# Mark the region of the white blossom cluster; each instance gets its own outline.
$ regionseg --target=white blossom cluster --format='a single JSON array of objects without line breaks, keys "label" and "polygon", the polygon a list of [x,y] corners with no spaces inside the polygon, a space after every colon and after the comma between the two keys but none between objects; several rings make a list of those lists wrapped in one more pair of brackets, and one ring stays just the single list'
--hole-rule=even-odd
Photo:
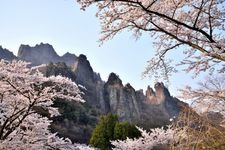
[{"label": "white blossom cluster", "polygon": [[50,120],[47,118],[40,115],[35,112],[35,108],[40,107],[48,112],[52,115],[50,116],[59,115],[58,109],[51,107],[55,98],[62,98],[79,102],[84,102],[81,96],[82,93],[79,90],[77,85],[69,79],[60,76],[45,78],[41,73],[37,71],[35,72],[31,69],[27,68],[27,63],[20,61],[15,61],[9,62],[2,60],[0,62],[0,149],[3,150],[14,149],[23,150],[30,149],[28,150],[45,149],[70,149],[74,150],[81,149],[93,149],[87,146],[78,144],[74,144],[68,139],[63,139],[50,132],[48,128],[50,124]]},{"label": "white blossom cluster", "polygon": [[[154,43],[156,52],[154,57],[149,60],[149,64],[144,73],[156,76],[154,77],[165,76],[169,76],[171,73],[176,71],[175,67],[172,61],[175,58],[166,58],[168,52],[180,48],[179,50],[184,52],[186,57],[181,59],[179,64],[186,65],[185,71],[192,71],[196,74],[206,70],[214,71],[215,64],[225,61],[225,40],[224,35],[225,27],[224,29],[225,21],[225,0],[77,0],[83,10],[90,5],[95,3],[98,7],[97,16],[100,20],[101,26],[101,34],[100,41],[102,42],[112,38],[123,30],[130,31],[138,39],[143,33],[147,33],[155,39]],[[225,67],[220,65],[220,71],[224,71]]]},{"label": "white blossom cluster", "polygon": [[118,150],[150,150],[156,146],[159,145],[167,144],[171,141],[176,140],[174,137],[174,135],[176,131],[171,128],[171,126],[169,126],[168,129],[158,128],[152,129],[148,132],[140,128],[137,128],[141,131],[142,135],[141,137],[137,139],[133,139],[127,138],[126,140],[122,141],[120,140],[116,141],[112,141],[112,144],[116,147],[113,149]]},{"label": "white blossom cluster", "polygon": [[216,75],[218,76],[211,76],[204,79],[206,80],[199,82],[199,87],[197,88],[193,88],[189,86],[184,87],[186,88],[180,89],[180,94],[179,98],[185,100],[190,103],[193,108],[199,113],[203,113],[203,114],[211,111],[218,112],[224,116],[224,121],[222,122],[225,122],[225,76],[221,75],[222,76]]}]

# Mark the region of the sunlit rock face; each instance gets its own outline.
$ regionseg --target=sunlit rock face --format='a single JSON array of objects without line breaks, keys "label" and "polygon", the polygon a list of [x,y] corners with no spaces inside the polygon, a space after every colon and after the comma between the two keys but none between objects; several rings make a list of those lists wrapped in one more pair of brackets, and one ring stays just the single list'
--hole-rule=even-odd
[{"label": "sunlit rock face", "polygon": [[162,82],[157,82],[154,86],[154,90],[149,86],[148,86],[144,96],[145,96],[145,100],[142,107],[143,107],[142,112],[142,117],[140,122],[142,122],[144,127],[145,125],[147,128],[149,124],[151,126],[154,127],[161,126],[167,124],[168,124],[170,119],[176,117],[179,113],[181,110],[183,108],[181,107],[186,105],[185,103],[176,98],[171,96],[168,90],[164,85]]},{"label": "sunlit rock face", "polygon": [[64,62],[68,65],[71,66],[75,61],[77,57],[75,56],[77,55],[67,53],[61,57],[56,53],[52,45],[48,44],[45,44],[41,43],[39,44],[38,44],[33,47],[32,47],[28,45],[20,45],[20,47],[18,53],[18,58],[22,60],[30,62],[32,66],[40,65],[43,64],[47,64],[51,62],[55,63],[58,62]]},{"label": "sunlit rock face", "polygon": [[75,62],[72,67],[72,70],[75,74],[77,78],[77,82],[78,82],[85,86],[85,87],[90,86],[95,83],[95,75],[93,70],[90,64],[85,55],[80,55]]},{"label": "sunlit rock face", "polygon": [[147,87],[146,94],[146,102],[153,105],[157,105],[163,103],[166,99],[171,97],[169,92],[167,88],[166,88],[162,82],[157,82],[154,87],[155,91],[149,86]]},{"label": "sunlit rock face", "polygon": [[6,49],[1,46],[0,47],[0,59],[4,59],[10,61],[16,59],[18,58],[11,52],[7,49]]},{"label": "sunlit rock face", "polygon": [[115,73],[111,73],[109,76],[108,81],[106,82],[104,90],[106,103],[108,103],[107,106],[109,106],[108,111],[113,113],[117,114],[120,120],[132,121],[132,120],[140,117],[140,110],[139,106],[140,106],[137,101],[135,89],[129,84],[125,84],[127,85],[123,86],[122,82],[119,78]]},{"label": "sunlit rock face", "polygon": [[104,99],[107,104],[108,108],[108,112],[111,112],[117,114],[119,119],[123,121],[127,121],[145,126],[146,127],[152,127],[159,126],[167,124],[172,117],[177,116],[180,111],[180,105],[185,105],[184,103],[175,98],[170,96],[169,90],[165,87],[163,83],[156,83],[154,87],[155,91],[152,88],[148,86],[145,96],[143,93],[143,90],[136,91],[129,83],[124,86],[119,76],[114,73],[111,73],[104,87],[105,92]]},{"label": "sunlit rock face", "polygon": [[103,82],[101,78],[99,73],[94,72],[90,64],[90,63],[85,55],[81,54],[76,60],[74,64],[72,66],[72,70],[75,74],[77,83],[82,85],[87,89],[83,91],[85,93],[84,98],[86,99],[87,103],[99,109],[102,113],[106,112],[106,108],[105,103],[103,97],[104,80]]},{"label": "sunlit rock face", "polygon": [[146,92],[146,103],[151,104],[161,104],[157,101],[159,100],[157,99],[155,91],[149,86],[148,85]]}]

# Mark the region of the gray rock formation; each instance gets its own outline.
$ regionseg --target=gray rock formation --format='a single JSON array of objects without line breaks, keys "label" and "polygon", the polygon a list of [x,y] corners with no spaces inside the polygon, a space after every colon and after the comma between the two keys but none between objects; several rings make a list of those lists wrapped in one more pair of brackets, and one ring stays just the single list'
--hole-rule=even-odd
[{"label": "gray rock formation", "polygon": [[72,67],[72,72],[73,70],[77,78],[76,82],[77,81],[80,85],[81,84],[86,87],[88,87],[93,86],[93,85],[95,82],[95,75],[93,70],[91,66],[90,65],[90,64],[85,55],[83,55],[83,54],[79,56]]},{"label": "gray rock formation", "polygon": [[130,122],[135,119],[140,117],[140,106],[138,101],[136,97],[136,93],[133,87],[129,84],[123,86],[122,82],[119,78],[115,73],[111,73],[109,76],[109,78],[105,85],[104,90],[105,92],[104,97],[106,104],[108,107],[106,110],[109,112],[111,112],[118,115],[119,119],[122,120],[130,121]]},{"label": "gray rock formation", "polygon": [[48,44],[44,44],[42,43],[39,45],[37,45],[33,47],[31,47],[28,45],[21,45],[18,52],[18,58],[22,60],[24,60],[30,62],[35,66],[35,65],[48,64],[50,62],[57,62],[60,58],[57,54],[52,46]]},{"label": "gray rock formation", "polygon": [[144,94],[143,90],[136,91],[129,83],[124,86],[118,75],[111,73],[106,83],[102,81],[100,75],[94,72],[90,64],[85,55],[80,55],[76,60],[75,64],[73,65],[72,69],[75,74],[76,78],[76,83],[83,85],[87,89],[82,91],[85,93],[84,97],[87,102],[90,106],[94,107],[104,114],[111,112],[118,115],[119,120],[123,121],[127,121],[138,124],[146,128],[160,126],[164,125],[168,123],[170,118],[177,116],[180,111],[180,105],[185,105],[184,103],[175,98],[171,96],[168,90],[163,83],[156,83],[154,87],[155,91],[149,86]]},{"label": "gray rock formation", "polygon": [[166,98],[170,97],[170,93],[168,91],[164,86],[163,83],[156,83],[154,87],[155,89],[155,93],[154,90],[149,86],[147,87],[146,94],[146,99],[147,103],[154,105],[156,105],[160,104],[164,101],[165,101]]},{"label": "gray rock formation", "polygon": [[86,90],[82,91],[85,93],[84,97],[86,100],[88,104],[97,108],[103,112],[104,112],[106,108],[103,96],[103,91],[104,83],[101,79],[100,75],[94,72],[90,64],[85,55],[81,54],[76,60],[73,66],[72,65],[72,70],[75,74],[76,78],[76,83],[83,85],[86,89]]},{"label": "gray rock formation", "polygon": [[146,128],[153,127],[161,126],[169,123],[169,119],[177,116],[180,111],[181,107],[179,107],[186,104],[171,96],[168,90],[163,83],[156,83],[154,87],[155,91],[152,88],[148,87],[144,96],[143,90],[136,91],[130,84],[123,85],[121,80],[119,78],[115,73],[110,73],[109,78],[104,87],[105,92],[104,98],[105,102],[108,107],[108,112],[116,113],[121,121],[127,121],[138,124]]},{"label": "gray rock formation", "polygon": [[39,44],[38,44],[33,47],[32,47],[28,45],[24,45],[22,44],[19,49],[17,57],[22,60],[30,62],[32,66],[35,66],[43,64],[47,64],[51,62],[55,63],[58,62],[64,62],[68,65],[74,64],[74,63],[76,59],[76,55],[67,53],[61,57],[56,53],[52,45],[48,44],[45,44],[41,43]]},{"label": "gray rock formation", "polygon": [[0,59],[4,59],[10,61],[16,59],[18,58],[11,52],[7,49],[1,47],[3,46],[0,46],[0,47]]},{"label": "gray rock formation", "polygon": [[73,66],[77,58],[78,57],[74,54],[72,54],[68,52],[61,57],[61,61],[66,63],[68,66]]}]

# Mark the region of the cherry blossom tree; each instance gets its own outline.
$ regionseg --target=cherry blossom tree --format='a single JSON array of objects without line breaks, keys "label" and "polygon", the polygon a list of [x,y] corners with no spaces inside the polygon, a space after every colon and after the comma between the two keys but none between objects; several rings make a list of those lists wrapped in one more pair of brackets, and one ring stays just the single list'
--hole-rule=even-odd
[{"label": "cherry blossom tree", "polygon": [[58,109],[51,107],[55,98],[62,98],[67,100],[80,102],[84,102],[81,96],[82,93],[79,90],[78,86],[73,82],[70,79],[59,76],[46,78],[37,70],[33,70],[26,67],[28,63],[21,61],[15,61],[9,62],[2,60],[0,62],[0,149],[32,149],[30,150],[37,149],[93,149],[89,147],[77,144],[72,144],[72,142],[68,139],[59,138],[56,134],[51,133],[48,128],[51,121],[46,117],[42,116],[36,112],[36,108],[41,108],[48,112],[52,116],[59,115]]},{"label": "cherry blossom tree", "polygon": [[185,88],[180,90],[181,94],[180,93],[180,98],[188,100],[192,100],[195,102],[199,102],[207,100],[215,101],[219,102],[220,101],[224,101],[225,103],[225,77],[223,76],[219,76],[213,76],[205,78],[205,80],[198,83],[199,87],[195,89],[191,88],[190,86],[186,86]]},{"label": "cherry blossom tree", "polygon": [[[185,136],[185,130],[182,130],[182,132],[174,129],[170,126],[169,125],[167,129],[159,128],[152,129],[148,132],[140,128],[137,128],[141,131],[142,135],[141,137],[137,139],[133,139],[127,138],[127,139],[123,141],[119,140],[115,141],[112,141],[112,144],[116,147],[113,149],[118,150],[148,150],[152,149],[156,146],[165,144],[169,144],[172,140],[173,142],[181,138],[184,138]],[[176,136],[175,134],[176,132]]]},{"label": "cherry blossom tree", "polygon": [[189,101],[190,104],[191,102],[191,106],[195,108],[198,112],[205,114],[207,114],[207,112],[214,111],[218,112],[223,115],[225,116],[225,77],[220,75],[218,75],[213,77],[213,76],[205,78],[205,80],[200,82],[199,83],[199,87],[197,88],[193,88],[189,86],[184,87],[186,88],[180,89],[180,95],[179,97],[184,100]]},{"label": "cherry blossom tree", "polygon": [[146,69],[145,74],[149,74],[155,76],[155,77],[162,76],[168,77],[172,72],[176,71],[171,59],[166,57],[170,51],[183,51],[186,56],[179,64],[185,65],[186,67],[185,71],[192,71],[196,74],[206,70],[213,72],[216,64],[220,72],[224,72],[224,64],[219,66],[217,64],[225,61],[225,40],[224,36],[225,10],[224,8],[225,4],[225,0],[78,0],[81,6],[81,9],[85,10],[89,5],[96,4],[98,8],[96,15],[100,20],[101,26],[101,33],[100,42],[103,42],[112,38],[123,30],[127,30],[133,33],[137,40],[144,33],[149,33],[151,37],[153,37],[155,41],[154,43],[156,52],[154,57],[149,60],[149,64]]},{"label": "cherry blossom tree", "polygon": [[[84,10],[91,5],[96,4],[98,9],[96,15],[99,18],[101,26],[101,36],[99,40],[101,43],[111,39],[116,35],[125,30],[126,30],[132,33],[137,40],[144,34],[147,34],[154,39],[155,55],[148,61],[148,65],[144,73],[156,78],[163,77],[167,79],[172,73],[177,71],[176,66],[181,64],[185,67],[184,71],[189,72],[193,71],[194,75],[207,71],[209,73],[224,73],[225,69],[225,26],[225,0],[77,0],[83,10]],[[184,97],[196,100],[214,100],[217,102],[223,99],[224,95],[224,89],[207,89],[204,84],[202,88],[194,90],[189,87],[183,91]],[[184,54],[178,64],[173,62],[175,57],[181,54],[180,51]],[[170,52],[174,52],[172,58],[168,55]]]}]

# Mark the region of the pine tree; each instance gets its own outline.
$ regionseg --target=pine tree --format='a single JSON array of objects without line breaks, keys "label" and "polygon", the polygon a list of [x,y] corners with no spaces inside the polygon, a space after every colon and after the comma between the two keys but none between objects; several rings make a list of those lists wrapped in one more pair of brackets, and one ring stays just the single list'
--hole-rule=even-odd
[{"label": "pine tree", "polygon": [[92,134],[92,136],[90,140],[90,144],[95,147],[100,148],[102,150],[104,150],[110,147],[111,147],[110,140],[114,139],[113,138],[115,124],[118,122],[118,118],[117,116],[110,113],[108,115],[104,116],[101,117],[99,122],[94,130]]}]

